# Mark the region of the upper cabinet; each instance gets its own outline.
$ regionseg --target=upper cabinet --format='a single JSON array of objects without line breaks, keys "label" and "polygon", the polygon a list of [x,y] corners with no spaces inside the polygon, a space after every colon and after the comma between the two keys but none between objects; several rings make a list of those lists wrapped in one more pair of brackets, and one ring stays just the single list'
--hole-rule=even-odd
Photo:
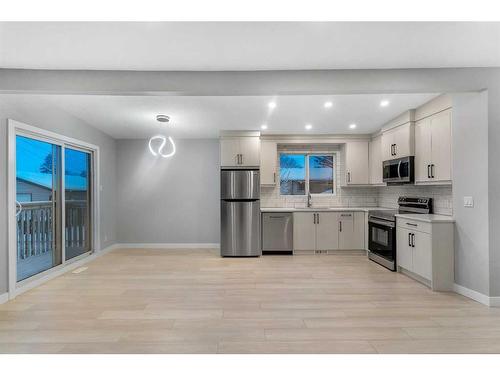
[{"label": "upper cabinet", "polygon": [[345,143],[345,153],[346,175],[346,185],[364,185],[369,184],[369,141],[354,141]]},{"label": "upper cabinet", "polygon": [[414,155],[414,123],[410,121],[408,122],[394,127],[383,132],[381,139],[382,147],[382,161],[402,158]]},{"label": "upper cabinet", "polygon": [[260,138],[257,136],[242,136],[240,137],[225,137],[220,139],[220,151],[221,167],[260,167]]},{"label": "upper cabinet", "polygon": [[370,173],[369,182],[371,184],[383,184],[382,164],[383,160],[382,155],[382,138],[380,135],[375,137],[370,141],[369,146],[369,169]]},{"label": "upper cabinet", "polygon": [[261,140],[261,167],[260,172],[262,185],[275,185],[277,181],[277,160],[278,156],[277,149],[277,144],[275,141],[265,140]]},{"label": "upper cabinet", "polygon": [[415,181],[418,183],[442,183],[446,184],[451,183],[451,167],[452,159],[451,136],[451,108],[418,120],[415,125]]}]

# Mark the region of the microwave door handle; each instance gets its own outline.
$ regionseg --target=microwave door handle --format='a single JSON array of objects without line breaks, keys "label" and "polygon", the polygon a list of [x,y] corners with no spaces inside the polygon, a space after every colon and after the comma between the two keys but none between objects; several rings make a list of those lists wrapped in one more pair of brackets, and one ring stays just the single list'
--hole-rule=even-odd
[{"label": "microwave door handle", "polygon": [[400,180],[401,176],[400,172],[401,164],[401,159],[398,164],[398,177]]}]

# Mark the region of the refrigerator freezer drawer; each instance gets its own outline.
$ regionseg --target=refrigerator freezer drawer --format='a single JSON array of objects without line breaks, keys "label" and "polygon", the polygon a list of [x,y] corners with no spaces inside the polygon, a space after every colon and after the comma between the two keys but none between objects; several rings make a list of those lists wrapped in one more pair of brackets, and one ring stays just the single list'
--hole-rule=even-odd
[{"label": "refrigerator freezer drawer", "polygon": [[221,170],[221,199],[233,200],[240,199],[245,199],[249,200],[254,199],[259,199],[260,191],[260,175],[259,170]]},{"label": "refrigerator freezer drawer", "polygon": [[248,201],[233,201],[221,200],[221,256],[261,256],[260,231],[260,200]]}]

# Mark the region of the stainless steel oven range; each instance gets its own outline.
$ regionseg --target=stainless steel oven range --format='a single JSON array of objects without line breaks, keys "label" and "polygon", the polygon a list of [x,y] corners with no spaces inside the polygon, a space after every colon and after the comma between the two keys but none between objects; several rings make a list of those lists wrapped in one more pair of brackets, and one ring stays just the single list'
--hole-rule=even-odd
[{"label": "stainless steel oven range", "polygon": [[410,197],[398,197],[399,210],[380,210],[370,211],[368,220],[369,232],[369,240],[368,244],[369,252],[369,259],[370,259],[393,271],[396,271],[397,262],[396,261],[396,219],[395,215],[398,213],[427,214],[432,213],[432,198]]}]

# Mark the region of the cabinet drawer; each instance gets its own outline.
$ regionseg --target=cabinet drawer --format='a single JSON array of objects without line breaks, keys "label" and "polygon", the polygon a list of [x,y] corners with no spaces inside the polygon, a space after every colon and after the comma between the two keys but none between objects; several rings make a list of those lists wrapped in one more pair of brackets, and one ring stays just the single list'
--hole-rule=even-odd
[{"label": "cabinet drawer", "polygon": [[417,231],[426,233],[430,234],[432,233],[431,229],[432,227],[431,223],[423,222],[409,219],[401,218],[397,218],[397,228],[403,228],[407,229],[411,231]]}]

